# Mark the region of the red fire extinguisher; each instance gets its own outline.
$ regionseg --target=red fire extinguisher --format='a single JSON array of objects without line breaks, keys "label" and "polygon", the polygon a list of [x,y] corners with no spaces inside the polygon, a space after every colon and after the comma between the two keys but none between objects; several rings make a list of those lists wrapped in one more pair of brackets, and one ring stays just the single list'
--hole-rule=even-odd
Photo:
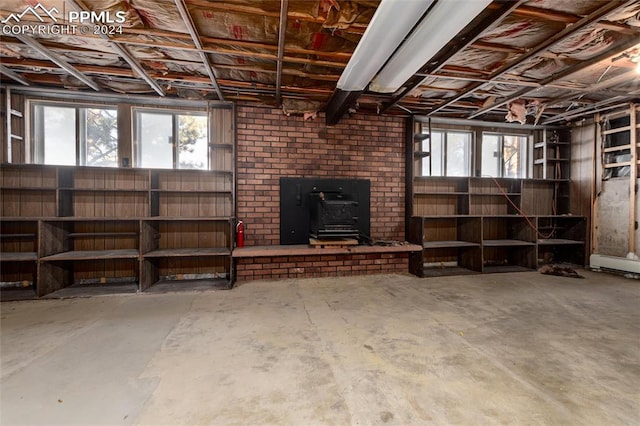
[{"label": "red fire extinguisher", "polygon": [[244,225],[243,221],[238,221],[237,225],[236,226],[236,246],[239,247],[244,247]]}]

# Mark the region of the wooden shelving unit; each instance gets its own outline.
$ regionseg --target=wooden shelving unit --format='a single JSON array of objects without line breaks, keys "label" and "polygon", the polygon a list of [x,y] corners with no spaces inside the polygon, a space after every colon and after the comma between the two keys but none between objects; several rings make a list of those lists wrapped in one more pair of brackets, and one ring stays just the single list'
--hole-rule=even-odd
[{"label": "wooden shelving unit", "polygon": [[439,276],[478,273],[482,271],[481,255],[482,229],[480,216],[453,216],[447,217],[437,216],[435,217],[411,217],[410,222],[410,242],[423,246],[423,251],[416,254],[410,254],[410,272],[420,276],[428,275]]},{"label": "wooden shelving unit", "polygon": [[216,160],[216,164],[226,169],[213,171],[126,169],[6,164],[2,166],[0,256],[2,290],[20,289],[38,297],[68,292],[71,288],[116,288],[120,291],[146,291],[158,285],[175,290],[183,286],[229,288],[233,282],[231,252],[233,245],[234,182],[233,145],[221,145],[218,149],[231,154]]},{"label": "wooden shelving unit", "polygon": [[407,235],[410,242],[421,246],[423,251],[409,254],[410,273],[420,276],[436,276],[533,270],[541,264],[555,262],[566,262],[583,265],[586,236],[586,218],[569,215],[569,173],[570,131],[562,129],[546,129],[534,132],[534,179],[489,178],[485,177],[425,177],[420,175],[425,137],[420,132],[420,125],[408,120],[406,128],[407,134]]},{"label": "wooden shelving unit", "polygon": [[571,138],[571,134],[569,130],[561,129],[544,129],[539,131],[535,132],[535,140],[533,152],[534,163],[533,164],[533,177],[537,179],[542,179],[554,182],[554,192],[553,197],[555,205],[551,207],[558,212],[569,211],[569,195],[571,148],[570,144]]},{"label": "wooden shelving unit", "polygon": [[537,219],[537,228],[541,234],[537,238],[537,260],[538,264],[552,263],[558,260],[575,264],[583,264],[585,256],[586,218],[578,216],[539,216]]},{"label": "wooden shelving unit", "polygon": [[3,282],[9,283],[2,289],[3,295],[10,292],[10,299],[34,298],[36,289],[38,238],[38,220],[19,218],[3,218],[0,222],[0,276]]},{"label": "wooden shelving unit", "polygon": [[142,249],[141,272],[142,277],[140,286],[143,291],[158,283],[165,284],[170,280],[198,280],[210,282],[212,286],[229,285],[233,281],[232,273],[231,252],[233,235],[232,228],[233,224],[230,218],[219,218],[213,217],[206,220],[198,219],[166,218],[158,218],[142,221],[141,245]]}]

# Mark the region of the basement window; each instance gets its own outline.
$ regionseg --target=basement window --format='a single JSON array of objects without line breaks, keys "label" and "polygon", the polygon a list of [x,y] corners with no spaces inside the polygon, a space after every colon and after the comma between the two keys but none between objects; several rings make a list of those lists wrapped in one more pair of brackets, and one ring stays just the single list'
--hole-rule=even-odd
[{"label": "basement window", "polygon": [[422,176],[470,176],[471,162],[472,132],[432,130],[430,139],[425,139],[422,143],[422,150],[426,155],[422,160]]},{"label": "basement window", "polygon": [[502,134],[484,133],[482,138],[481,155],[481,176],[515,178],[519,178],[526,177],[527,171],[527,136]]},{"label": "basement window", "polygon": [[117,108],[90,107],[82,107],[71,106],[67,104],[33,103],[34,124],[32,137],[34,162],[39,164],[95,166],[102,167],[118,167],[118,145]]},{"label": "basement window", "polygon": [[137,167],[174,169],[198,169],[205,170],[209,169],[208,136],[208,121],[206,113],[192,113],[158,110],[146,110],[136,109],[134,115],[134,132],[136,163]]}]

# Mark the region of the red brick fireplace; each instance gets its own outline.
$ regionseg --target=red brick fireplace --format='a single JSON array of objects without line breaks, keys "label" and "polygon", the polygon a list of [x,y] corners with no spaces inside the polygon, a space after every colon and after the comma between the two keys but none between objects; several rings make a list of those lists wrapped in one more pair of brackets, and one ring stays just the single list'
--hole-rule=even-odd
[{"label": "red brick fireplace", "polygon": [[[279,182],[281,177],[351,178],[371,180],[370,232],[373,240],[404,241],[404,202],[405,180],[404,122],[402,118],[385,116],[365,116],[345,117],[337,126],[326,126],[323,113],[313,120],[306,121],[300,116],[285,116],[282,110],[239,105],[237,109],[238,160],[237,165],[237,217],[246,223],[245,235],[247,248],[258,246],[269,248],[280,244]],[[237,279],[272,278],[358,274],[408,271],[407,254],[402,252],[390,253],[369,252],[354,254],[316,252],[299,255],[290,252],[274,257],[264,252],[258,256],[236,258]]]}]

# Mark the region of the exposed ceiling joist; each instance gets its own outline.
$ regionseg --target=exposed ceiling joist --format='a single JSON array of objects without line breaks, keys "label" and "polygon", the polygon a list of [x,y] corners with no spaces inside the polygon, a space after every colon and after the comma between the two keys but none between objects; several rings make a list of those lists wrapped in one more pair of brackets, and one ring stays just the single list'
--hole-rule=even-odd
[{"label": "exposed ceiling joist", "polygon": [[[591,93],[594,92],[598,92],[607,89],[625,82],[630,80],[634,78],[640,78],[637,73],[635,69],[621,74],[615,77],[610,78],[606,80],[591,86],[589,89],[584,89],[585,93],[587,90]],[[555,98],[545,102],[549,106],[556,104],[560,104],[569,101],[574,100],[581,97],[582,95],[578,93],[573,93],[562,97]]]},{"label": "exposed ceiling joist", "polygon": [[14,72],[5,66],[1,64],[0,65],[0,73],[7,76],[8,77],[21,84],[26,86],[30,86],[31,84],[29,81],[17,73]]},{"label": "exposed ceiling joist", "polygon": [[[265,50],[274,52],[278,52],[278,45],[260,42],[222,38],[211,37],[200,35],[200,39],[204,45],[205,49],[209,48],[213,49],[217,46],[231,46],[245,49],[258,50]],[[140,41],[133,38],[140,35],[149,37],[160,38],[158,37],[186,40],[191,40],[189,35],[170,31],[156,29],[152,30],[143,28],[127,28],[123,30],[123,35],[118,36],[115,40],[121,43],[134,43]],[[351,55],[350,53],[337,51],[322,51],[291,46],[285,46],[285,53],[300,55],[310,55],[343,61],[342,67],[347,63]],[[178,44],[174,44],[173,47],[182,47],[189,48],[190,46]],[[153,45],[158,45],[156,42],[148,44]],[[161,40],[156,40],[162,46]],[[251,51],[246,51],[246,53],[251,53]],[[236,53],[243,53],[241,51]]]},{"label": "exposed ceiling joist", "polygon": [[68,73],[96,91],[100,91],[101,89],[99,85],[65,60],[53,52],[52,52],[30,36],[19,34],[18,35],[14,35],[18,40],[32,48],[53,62]]},{"label": "exposed ceiling joist", "polygon": [[586,114],[593,114],[607,110],[629,105],[626,103],[627,97],[620,96],[607,99],[591,105],[578,109],[567,111],[564,113],[555,115],[554,117],[542,121],[541,125],[548,125],[584,116]]},{"label": "exposed ceiling joist", "polygon": [[283,63],[285,42],[288,11],[288,0],[281,0],[278,42],[277,65],[276,86],[275,101],[278,108],[281,104],[281,88],[283,69]]},{"label": "exposed ceiling joist", "polygon": [[[232,101],[258,102],[266,107],[296,99],[295,112],[321,109],[334,119],[354,107],[358,114],[380,113],[383,107],[396,102],[385,114],[426,114],[433,117],[466,117],[487,107],[481,119],[504,122],[510,97],[524,94],[523,101],[535,100],[545,105],[539,122],[558,116],[564,119],[614,105],[601,102],[606,98],[621,102],[634,101],[638,78],[633,72],[640,59],[640,43],[613,59],[606,58],[575,74],[561,79],[589,59],[613,53],[617,43],[640,36],[639,0],[588,0],[555,2],[550,0],[461,0],[461,4],[486,5],[450,35],[427,54],[415,53],[427,48],[436,33],[443,35],[454,26],[438,27],[449,18],[435,13],[419,37],[424,46],[406,49],[414,54],[386,64],[409,33],[396,40],[390,53],[381,44],[392,39],[392,28],[406,28],[407,33],[418,25],[402,25],[401,15],[420,18],[440,9],[449,0],[325,0],[321,1],[291,0],[273,0],[256,2],[233,0],[149,0],[130,2],[107,0],[69,0],[66,10],[125,12],[127,17],[121,33],[112,35],[35,33],[31,38],[98,85],[101,93],[156,94],[178,99],[219,99],[211,74],[225,97]],[[73,88],[75,92],[92,92],[57,63],[11,35],[0,36],[1,84],[14,84],[15,76],[37,88]],[[1,19],[20,15],[21,25],[53,25],[30,12],[24,2],[16,0],[0,8]],[[373,51],[357,58],[365,29],[372,29]],[[350,63],[365,63],[356,70],[358,85],[340,83]],[[379,28],[371,18],[378,12],[392,20]],[[386,75],[377,79],[376,93],[366,85],[386,68]],[[486,20],[482,17],[510,6],[510,12]],[[404,4],[396,13],[386,13],[388,4]],[[341,89],[361,92],[336,97],[338,85]],[[424,10],[407,12],[407,4],[420,4]],[[51,18],[59,23],[65,10]],[[383,59],[379,66],[374,60],[375,54]],[[435,57],[427,65],[422,56]]]},{"label": "exposed ceiling joist", "polygon": [[[472,44],[477,41],[483,32],[496,26],[507,16],[523,3],[526,0],[520,0],[511,2],[504,2],[498,7],[494,9],[487,8],[474,22],[474,24],[468,27],[457,37],[448,43],[432,58],[421,68],[419,72],[426,73],[433,73],[443,68],[448,60],[458,52],[468,47]],[[414,76],[405,85],[404,89],[392,97],[392,99],[384,104],[381,112],[385,112],[410,93],[424,81],[424,78]]]},{"label": "exposed ceiling joist", "polygon": [[[583,61],[564,70],[548,77],[540,82],[541,86],[556,82],[569,76],[575,74],[596,64],[617,56],[629,49],[640,43],[640,35],[629,39],[626,39],[618,43],[611,49],[586,61]],[[538,89],[531,89],[527,88],[519,91],[511,95],[494,102],[490,105],[484,107],[470,115],[468,118],[474,118],[492,110],[529,94]]]},{"label": "exposed ceiling joist", "polygon": [[[523,54],[519,56],[513,61],[504,65],[489,76],[490,83],[493,79],[500,77],[516,68],[527,60],[542,53],[561,40],[589,25],[608,15],[614,11],[633,3],[633,0],[629,0],[623,3],[615,1],[608,2],[590,14],[581,19],[575,23],[567,26],[564,30],[557,33]],[[460,93],[451,99],[445,101],[431,111],[428,115],[432,115],[460,100],[489,83],[475,83],[465,89]]]},{"label": "exposed ceiling joist", "polygon": [[[251,15],[266,16],[274,18],[278,18],[280,13],[268,11],[259,7],[242,5],[220,1],[216,1],[212,2],[207,0],[188,0],[188,3],[196,6],[200,6],[208,9],[217,10],[225,12],[233,12]],[[297,20],[317,23],[322,24],[326,24],[326,18],[320,14],[316,16],[306,13],[296,13],[292,12],[287,14],[289,17]],[[364,33],[366,26],[354,22],[346,31],[353,33],[360,34]]]},{"label": "exposed ceiling joist", "polygon": [[[121,46],[113,42],[107,34],[100,32],[100,37],[104,40],[108,42],[110,47],[121,57],[126,61],[133,70],[160,96],[165,96],[164,90],[153,80],[125,46]],[[66,0],[78,11],[90,11],[90,9],[84,4],[82,0]]]},{"label": "exposed ceiling joist", "polygon": [[[233,56],[262,59],[269,61],[277,61],[277,54],[227,49],[217,48],[206,46],[201,50],[205,53],[226,55]],[[163,42],[154,42],[138,40],[122,39],[117,39],[117,43],[135,46],[139,46],[178,50],[188,52],[199,52],[196,48],[182,45]],[[293,57],[284,55],[282,60],[286,63],[292,63],[305,64],[328,67],[340,68],[344,68],[347,62],[340,62]]]},{"label": "exposed ceiling joist", "polygon": [[204,67],[218,96],[219,100],[224,101],[224,96],[218,84],[214,71],[206,54],[203,50],[203,46],[200,37],[191,17],[183,0],[175,0],[175,4],[188,31],[191,36],[192,40],[195,45]]}]

